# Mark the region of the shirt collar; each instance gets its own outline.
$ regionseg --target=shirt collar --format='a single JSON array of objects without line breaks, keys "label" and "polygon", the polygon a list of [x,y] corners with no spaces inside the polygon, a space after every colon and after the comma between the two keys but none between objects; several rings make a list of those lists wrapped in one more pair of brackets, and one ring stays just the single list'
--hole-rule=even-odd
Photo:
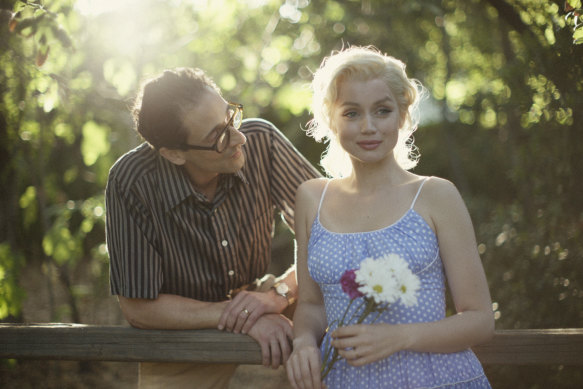
[{"label": "shirt collar", "polygon": [[195,194],[194,190],[190,184],[188,179],[181,168],[160,155],[158,155],[158,180],[160,187],[159,189],[162,195],[161,199],[164,203],[165,210],[166,212],[172,209],[189,197]]},{"label": "shirt collar", "polygon": [[232,176],[238,178],[243,184],[248,185],[249,185],[249,183],[243,171],[243,168],[236,173],[230,176]]},{"label": "shirt collar", "polygon": [[[191,196],[201,203],[209,203],[205,196],[193,188],[189,180],[187,175],[182,167],[172,163],[160,155],[158,157],[158,180],[163,201],[165,201],[165,211],[167,212],[179,205],[186,199]],[[241,170],[233,174],[223,174],[218,190],[222,190],[229,191],[235,184],[238,181],[246,185],[250,184],[249,183],[243,171]]]}]

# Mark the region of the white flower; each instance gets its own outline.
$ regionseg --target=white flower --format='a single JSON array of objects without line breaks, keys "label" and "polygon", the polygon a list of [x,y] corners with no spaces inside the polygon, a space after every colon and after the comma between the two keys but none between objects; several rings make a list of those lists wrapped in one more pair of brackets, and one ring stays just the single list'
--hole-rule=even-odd
[{"label": "white flower", "polygon": [[417,304],[416,293],[420,285],[418,278],[410,270],[407,263],[403,258],[396,254],[389,254],[376,259],[367,258],[361,262],[360,269],[355,272],[356,276],[356,281],[362,286],[357,289],[366,296],[373,299],[377,304],[384,303],[394,303],[400,298],[406,306],[411,306]]},{"label": "white flower", "polygon": [[396,281],[394,277],[388,277],[386,272],[377,271],[375,272],[367,273],[366,280],[360,280],[357,275],[357,280],[362,286],[358,288],[359,291],[369,298],[373,298],[377,304],[384,303],[394,303],[398,297],[398,289],[399,285]]},{"label": "white flower", "polygon": [[399,275],[398,279],[400,283],[399,291],[400,293],[400,299],[403,304],[408,307],[415,306],[417,303],[417,293],[419,289],[421,284],[419,278],[415,274],[414,275],[408,267],[406,270]]}]

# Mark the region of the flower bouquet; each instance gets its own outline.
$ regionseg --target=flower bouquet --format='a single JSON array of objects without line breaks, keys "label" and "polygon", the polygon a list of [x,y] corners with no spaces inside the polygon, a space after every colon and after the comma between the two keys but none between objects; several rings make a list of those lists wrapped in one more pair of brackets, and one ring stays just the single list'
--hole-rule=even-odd
[{"label": "flower bouquet", "polygon": [[[374,323],[382,313],[388,309],[390,304],[400,301],[403,305],[410,307],[417,304],[417,292],[420,286],[420,280],[409,268],[407,262],[400,256],[396,254],[388,254],[376,259],[367,258],[361,262],[360,268],[347,270],[340,279],[342,290],[351,298],[342,318],[338,323],[338,327],[348,324],[361,324],[372,312],[377,314],[370,323]],[[322,381],[329,374],[335,364],[340,358],[337,350],[331,346],[330,339],[325,349],[321,373]],[[360,304],[354,311],[347,321],[347,316],[353,303],[362,297]]]}]

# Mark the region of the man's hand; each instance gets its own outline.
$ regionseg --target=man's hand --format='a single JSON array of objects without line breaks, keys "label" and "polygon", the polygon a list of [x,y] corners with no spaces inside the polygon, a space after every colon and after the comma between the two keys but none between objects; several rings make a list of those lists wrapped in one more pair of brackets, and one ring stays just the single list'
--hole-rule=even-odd
[{"label": "man's hand", "polygon": [[246,335],[262,315],[270,313],[279,313],[287,306],[287,302],[285,298],[273,292],[266,292],[266,293],[247,291],[242,291],[229,303],[223,312],[219,320],[218,327],[219,330],[225,330],[236,333],[241,332]]},{"label": "man's hand", "polygon": [[267,314],[260,317],[251,329],[248,334],[259,343],[262,353],[262,363],[265,367],[269,367],[271,359],[271,368],[277,369],[281,364],[285,364],[290,355],[291,349],[290,343],[293,339],[292,322],[284,316],[279,314]]}]

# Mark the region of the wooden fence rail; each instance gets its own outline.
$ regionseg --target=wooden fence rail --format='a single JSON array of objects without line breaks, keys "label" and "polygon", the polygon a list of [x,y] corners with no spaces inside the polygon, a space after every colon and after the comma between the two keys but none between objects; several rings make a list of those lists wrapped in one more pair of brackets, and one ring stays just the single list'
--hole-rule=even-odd
[{"label": "wooden fence rail", "polygon": [[[214,330],[142,330],[120,326],[103,326],[76,324],[49,323],[47,324],[0,324],[0,358],[138,362],[138,361],[261,364],[261,353],[258,345],[250,336],[233,334]],[[570,329],[498,330],[491,341],[473,349],[483,364],[526,365],[583,365],[583,328]]]}]

